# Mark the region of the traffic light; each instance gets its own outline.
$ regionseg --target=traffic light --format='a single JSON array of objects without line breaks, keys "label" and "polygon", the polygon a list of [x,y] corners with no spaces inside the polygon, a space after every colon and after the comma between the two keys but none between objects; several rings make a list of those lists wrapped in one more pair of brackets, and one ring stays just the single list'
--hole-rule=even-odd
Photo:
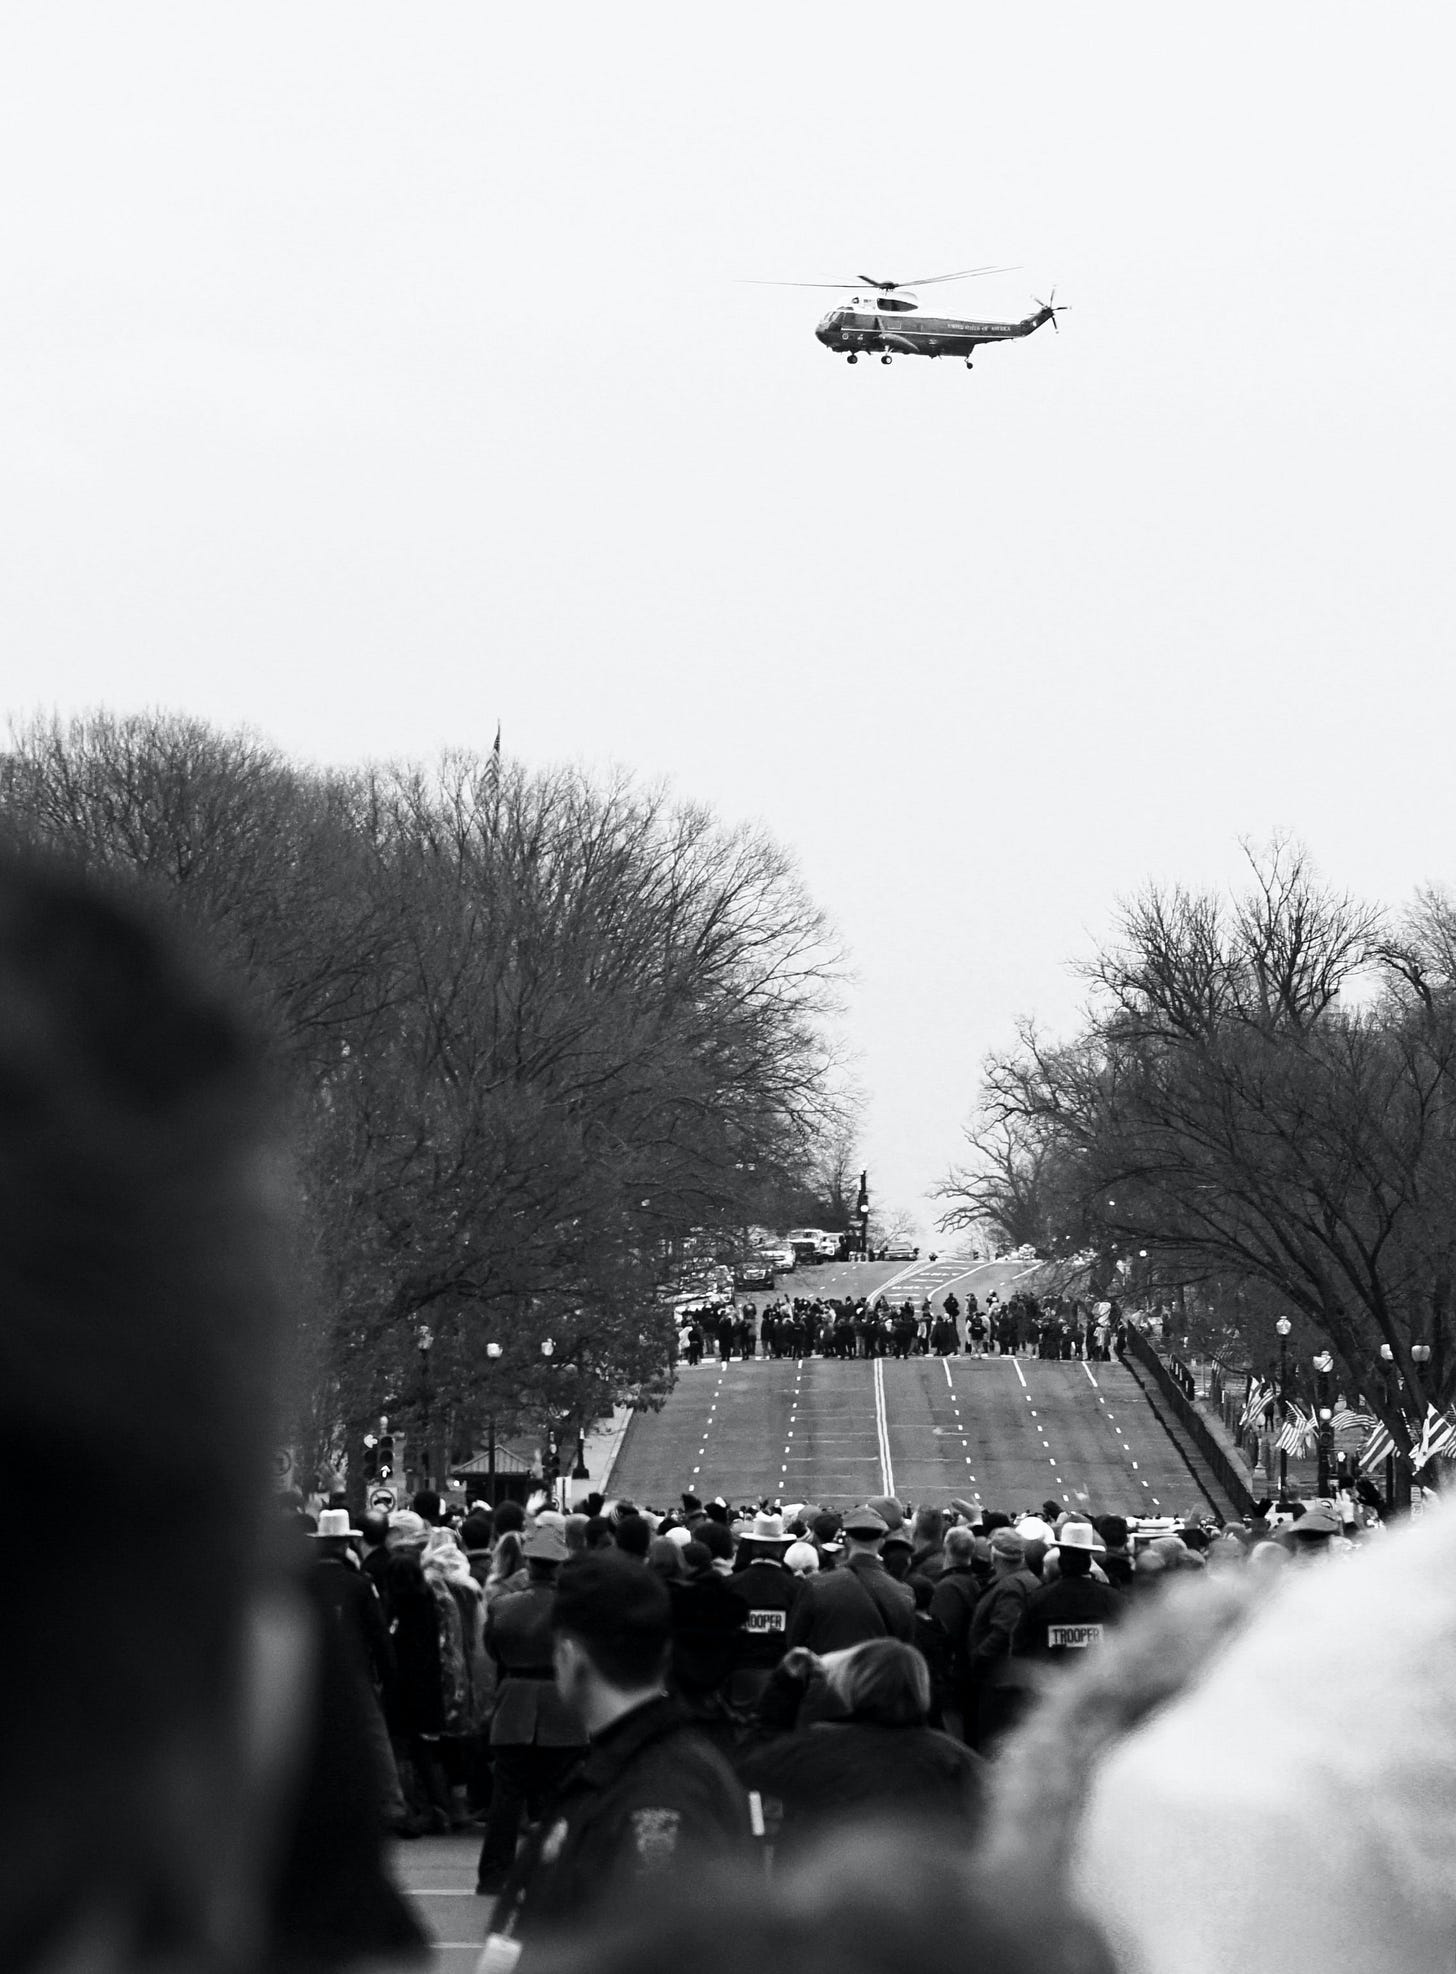
[{"label": "traffic light", "polygon": [[394,1480],[396,1473],[396,1454],[394,1434],[385,1432],[378,1439],[375,1450],[374,1463],[374,1477],[380,1484],[387,1484]]},{"label": "traffic light", "polygon": [[555,1434],[549,1435],[542,1450],[542,1467],[543,1479],[548,1489],[553,1488],[559,1476],[560,1464]]}]

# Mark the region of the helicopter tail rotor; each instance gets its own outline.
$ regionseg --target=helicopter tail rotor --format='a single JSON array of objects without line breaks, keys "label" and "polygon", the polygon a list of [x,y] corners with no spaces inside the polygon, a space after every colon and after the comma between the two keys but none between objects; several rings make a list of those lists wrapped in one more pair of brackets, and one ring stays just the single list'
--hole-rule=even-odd
[{"label": "helicopter tail rotor", "polygon": [[1068,305],[1056,305],[1055,300],[1055,289],[1053,287],[1049,301],[1043,301],[1035,297],[1033,299],[1037,308],[1046,311],[1055,331],[1059,334],[1059,327],[1056,319],[1058,314],[1065,311]]}]

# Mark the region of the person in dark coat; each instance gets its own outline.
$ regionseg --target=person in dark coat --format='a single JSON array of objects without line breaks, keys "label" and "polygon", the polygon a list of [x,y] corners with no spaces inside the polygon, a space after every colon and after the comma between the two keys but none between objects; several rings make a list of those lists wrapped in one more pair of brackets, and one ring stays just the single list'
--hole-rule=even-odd
[{"label": "person in dark coat", "polygon": [[522,1544],[529,1578],[526,1589],[501,1596],[491,1607],[486,1624],[485,1645],[499,1668],[500,1683],[490,1731],[494,1778],[487,1825],[477,1869],[477,1891],[488,1896],[502,1890],[515,1854],[522,1811],[539,1818],[552,1791],[585,1749],[585,1734],[556,1691],[552,1655],[552,1618],[557,1570],[569,1557],[564,1541],[549,1527],[538,1527]]},{"label": "person in dark coat", "polygon": [[838,1567],[805,1580],[791,1616],[786,1641],[787,1647],[803,1646],[819,1654],[889,1635],[909,1642],[914,1628],[914,1598],[908,1588],[890,1575],[879,1555],[889,1528],[883,1517],[873,1508],[864,1505],[847,1513],[842,1526],[845,1551]]},{"label": "person in dark coat", "polygon": [[748,1798],[726,1761],[693,1727],[666,1689],[672,1610],[667,1587],[643,1566],[621,1555],[605,1552],[574,1560],[560,1570],[553,1613],[553,1659],[558,1687],[585,1727],[590,1743],[586,1757],[565,1782],[514,1869],[494,1918],[494,1933],[526,1943],[527,1959],[536,1943],[581,1927],[615,1897],[648,1895],[710,1855],[722,1859],[751,1847]]},{"label": "person in dark coat", "polygon": [[1027,1604],[1041,1582],[1026,1564],[1026,1546],[1022,1536],[1010,1528],[997,1528],[991,1538],[994,1578],[974,1610],[966,1646],[965,1732],[968,1743],[985,1752],[1018,1716],[1024,1701],[1022,1680],[1010,1665],[1014,1637]]},{"label": "person in dark coat", "polygon": [[944,1541],[944,1568],[934,1582],[929,1609],[944,1638],[943,1669],[940,1703],[943,1717],[963,1723],[968,1669],[968,1642],[972,1617],[985,1588],[985,1580],[976,1567],[976,1538],[969,1529],[957,1527],[947,1530]]},{"label": "person in dark coat", "polygon": [[732,1721],[725,1708],[724,1697],[735,1662],[744,1613],[742,1601],[729,1587],[729,1582],[714,1567],[713,1554],[705,1542],[693,1540],[681,1549],[682,1579],[668,1584],[672,1620],[671,1690],[680,1699],[704,1733],[718,1745],[732,1740]]},{"label": "person in dark coat", "polygon": [[739,1626],[728,1698],[734,1706],[753,1705],[785,1651],[790,1619],[802,1592],[802,1581],[787,1569],[783,1560],[793,1538],[785,1533],[781,1516],[764,1512],[755,1519],[752,1535],[743,1539],[733,1574],[726,1581],[725,1587],[739,1602]]},{"label": "person in dark coat", "polygon": [[[920,1652],[896,1639],[879,1639],[822,1658],[802,1650],[790,1652],[765,1691],[758,1710],[761,1724],[786,1730],[746,1753],[738,1763],[739,1780],[762,1796],[765,1822],[777,1854],[838,1824],[875,1816],[896,1822],[953,1823],[967,1840],[973,1836],[982,1813],[985,1765],[979,1756],[926,1724],[932,1698],[929,1672]],[[815,1683],[824,1689],[816,1709],[804,1704]],[[805,1727],[796,1723],[811,1709],[821,1716]]]},{"label": "person in dark coat", "polygon": [[1012,1643],[1015,1657],[1045,1665],[1077,1662],[1090,1649],[1100,1644],[1107,1630],[1117,1623],[1126,1608],[1125,1596],[1091,1575],[1093,1556],[1102,1556],[1104,1546],[1089,1523],[1069,1522],[1063,1525],[1057,1544],[1047,1550],[1048,1559],[1056,1558],[1058,1575],[1031,1595],[1019,1620]]}]

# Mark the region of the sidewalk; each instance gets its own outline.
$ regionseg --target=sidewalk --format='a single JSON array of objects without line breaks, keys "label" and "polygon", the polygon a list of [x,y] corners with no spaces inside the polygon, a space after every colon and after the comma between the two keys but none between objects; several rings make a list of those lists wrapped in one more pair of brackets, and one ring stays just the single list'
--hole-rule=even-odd
[{"label": "sidewalk", "polygon": [[573,1507],[592,1492],[608,1495],[611,1477],[633,1416],[632,1407],[617,1406],[610,1418],[599,1421],[584,1438],[584,1462],[588,1471],[588,1478],[568,1481],[569,1499]]}]

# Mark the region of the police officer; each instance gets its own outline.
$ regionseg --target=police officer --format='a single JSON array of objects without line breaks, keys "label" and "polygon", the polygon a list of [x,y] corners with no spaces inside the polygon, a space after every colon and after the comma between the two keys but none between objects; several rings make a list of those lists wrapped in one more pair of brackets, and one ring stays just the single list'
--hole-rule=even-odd
[{"label": "police officer", "polygon": [[565,1783],[518,1860],[495,1916],[494,1934],[525,1942],[527,1954],[542,1937],[589,1920],[602,1906],[679,1874],[683,1865],[712,1853],[718,1859],[752,1843],[747,1798],[724,1758],[691,1726],[682,1707],[666,1692],[672,1612],[667,1588],[647,1567],[618,1553],[600,1550],[565,1564],[559,1575],[553,1612],[553,1661],[558,1688],[590,1738],[586,1758]]},{"label": "police officer", "polygon": [[785,1653],[789,1619],[801,1592],[801,1580],[786,1568],[784,1558],[793,1538],[784,1532],[782,1516],[764,1511],[756,1517],[750,1536],[743,1538],[735,1571],[725,1584],[744,1607],[728,1696],[735,1705],[753,1705]]},{"label": "police officer", "polygon": [[805,1580],[791,1616],[786,1642],[789,1648],[803,1644],[818,1655],[886,1635],[910,1642],[914,1631],[914,1593],[890,1575],[879,1555],[889,1527],[877,1510],[865,1504],[847,1513],[841,1526],[846,1549],[841,1567]]}]

